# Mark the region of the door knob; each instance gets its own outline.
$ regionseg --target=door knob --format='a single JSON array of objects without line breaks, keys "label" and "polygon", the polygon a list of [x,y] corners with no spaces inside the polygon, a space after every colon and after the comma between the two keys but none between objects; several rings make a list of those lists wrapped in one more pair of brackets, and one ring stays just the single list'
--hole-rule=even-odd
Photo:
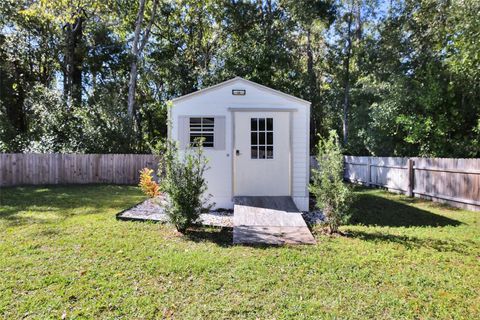
[{"label": "door knob", "polygon": [[236,151],[236,155],[238,156],[242,153],[239,152],[241,151],[237,149]]}]

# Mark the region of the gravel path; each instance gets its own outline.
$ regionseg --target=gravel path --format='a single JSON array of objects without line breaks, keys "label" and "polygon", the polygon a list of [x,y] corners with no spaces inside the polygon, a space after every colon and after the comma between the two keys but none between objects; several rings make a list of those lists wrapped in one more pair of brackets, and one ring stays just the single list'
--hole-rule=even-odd
[{"label": "gravel path", "polygon": [[[164,212],[162,204],[165,204],[165,199],[161,197],[150,198],[135,206],[122,212],[118,216],[119,219],[132,220],[145,220],[163,222],[168,222],[168,217]],[[214,210],[200,215],[200,223],[204,225],[223,227],[233,227],[233,210],[222,210],[220,211]],[[319,211],[313,211],[309,212],[303,212],[302,215],[307,224],[313,225],[324,221],[324,215]]]},{"label": "gravel path", "polygon": [[[162,205],[166,200],[158,196],[158,198],[151,198],[119,214],[117,218],[123,219],[146,220],[164,222],[168,222],[168,218],[164,211]],[[214,210],[200,215],[200,223],[204,225],[223,227],[233,227],[233,210],[226,210],[218,211]]]}]

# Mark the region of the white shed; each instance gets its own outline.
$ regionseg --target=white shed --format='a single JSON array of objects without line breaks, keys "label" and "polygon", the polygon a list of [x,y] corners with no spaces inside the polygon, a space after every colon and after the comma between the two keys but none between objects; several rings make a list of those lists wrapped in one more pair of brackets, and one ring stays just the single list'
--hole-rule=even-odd
[{"label": "white shed", "polygon": [[309,136],[310,102],[281,92],[239,77],[232,79],[190,94],[174,99],[172,107],[169,111],[169,137],[178,141],[181,149],[187,148],[196,137],[204,137],[205,154],[209,161],[209,170],[205,173],[209,192],[212,196],[217,208],[233,208],[233,198],[237,196],[291,196],[299,210],[307,211],[309,202],[308,184],[309,180]]}]

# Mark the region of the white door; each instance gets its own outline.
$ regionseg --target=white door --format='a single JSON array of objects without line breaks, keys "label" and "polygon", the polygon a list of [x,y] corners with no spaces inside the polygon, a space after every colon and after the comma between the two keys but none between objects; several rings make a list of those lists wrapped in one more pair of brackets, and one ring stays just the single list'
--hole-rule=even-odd
[{"label": "white door", "polygon": [[233,153],[234,159],[234,196],[290,196],[290,112],[248,112],[235,112],[234,147]]}]

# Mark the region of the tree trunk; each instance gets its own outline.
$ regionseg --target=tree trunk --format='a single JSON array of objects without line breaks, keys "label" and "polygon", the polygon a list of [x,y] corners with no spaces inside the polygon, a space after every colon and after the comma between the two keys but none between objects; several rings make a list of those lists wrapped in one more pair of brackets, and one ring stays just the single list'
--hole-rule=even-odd
[{"label": "tree trunk", "polygon": [[307,30],[307,46],[306,50],[307,56],[307,64],[308,82],[310,99],[312,106],[310,121],[310,144],[312,147],[315,143],[318,131],[320,122],[321,124],[321,110],[317,110],[317,81],[314,69],[314,62],[312,49],[311,42],[311,34],[310,30]]},{"label": "tree trunk", "polygon": [[82,83],[83,79],[82,74],[84,55],[82,46],[83,34],[83,25],[84,17],[77,17],[73,23],[67,23],[64,27],[65,47],[64,51],[63,72],[63,90],[64,98],[70,108],[71,104],[80,105],[82,101]]},{"label": "tree trunk", "polygon": [[127,111],[129,119],[133,122],[133,116],[135,104],[135,98],[137,79],[137,72],[138,74],[137,65],[138,59],[139,49],[138,45],[140,40],[140,35],[142,23],[144,18],[145,0],[140,0],[138,13],[136,21],[135,28],[133,43],[131,51],[131,59],[129,87],[128,96],[128,107]]},{"label": "tree trunk", "polygon": [[356,2],[355,14],[355,18],[357,25],[356,32],[356,36],[357,40],[361,40],[363,35],[363,25],[361,13],[362,3],[362,1],[357,1],[359,2]]},{"label": "tree trunk", "polygon": [[135,104],[135,96],[136,92],[137,76],[138,72],[137,67],[137,58],[134,56],[132,56],[129,85],[128,98],[128,116],[131,121],[133,120],[133,116]]},{"label": "tree trunk", "polygon": [[351,11],[348,15],[347,37],[346,42],[347,40],[347,46],[345,55],[344,66],[345,77],[344,90],[343,113],[343,141],[345,147],[348,142],[348,116],[349,110],[350,78],[350,63],[352,47],[352,32],[351,30],[353,19]]},{"label": "tree trunk", "polygon": [[70,75],[71,73],[70,68],[71,64],[72,56],[70,48],[71,48],[71,26],[68,22],[63,28],[64,32],[65,43],[64,52],[64,56],[62,69],[63,75],[63,97],[68,107],[70,106],[71,77]]},{"label": "tree trunk", "polygon": [[140,0],[138,13],[137,16],[131,54],[131,65],[129,85],[128,100],[128,104],[127,113],[129,118],[132,123],[134,119],[135,105],[135,99],[137,82],[138,68],[138,62],[142,53],[143,49],[146,44],[148,40],[151,28],[155,17],[157,4],[158,0],[154,0],[153,3],[152,12],[149,23],[145,30],[142,40],[140,44],[140,36],[142,25],[144,18],[145,4],[146,0]]},{"label": "tree trunk", "polygon": [[83,66],[84,54],[82,46],[83,30],[83,18],[81,17],[76,20],[73,36],[74,45],[72,71],[72,100],[75,105],[81,105],[82,99],[82,82],[83,78],[82,73]]},{"label": "tree trunk", "polygon": [[[346,67],[345,85],[344,90],[343,114],[343,140],[344,146],[346,146],[348,142],[348,124],[349,102],[349,94],[350,88],[349,71],[349,67]],[[346,59],[346,64],[349,64],[349,58]]]}]

